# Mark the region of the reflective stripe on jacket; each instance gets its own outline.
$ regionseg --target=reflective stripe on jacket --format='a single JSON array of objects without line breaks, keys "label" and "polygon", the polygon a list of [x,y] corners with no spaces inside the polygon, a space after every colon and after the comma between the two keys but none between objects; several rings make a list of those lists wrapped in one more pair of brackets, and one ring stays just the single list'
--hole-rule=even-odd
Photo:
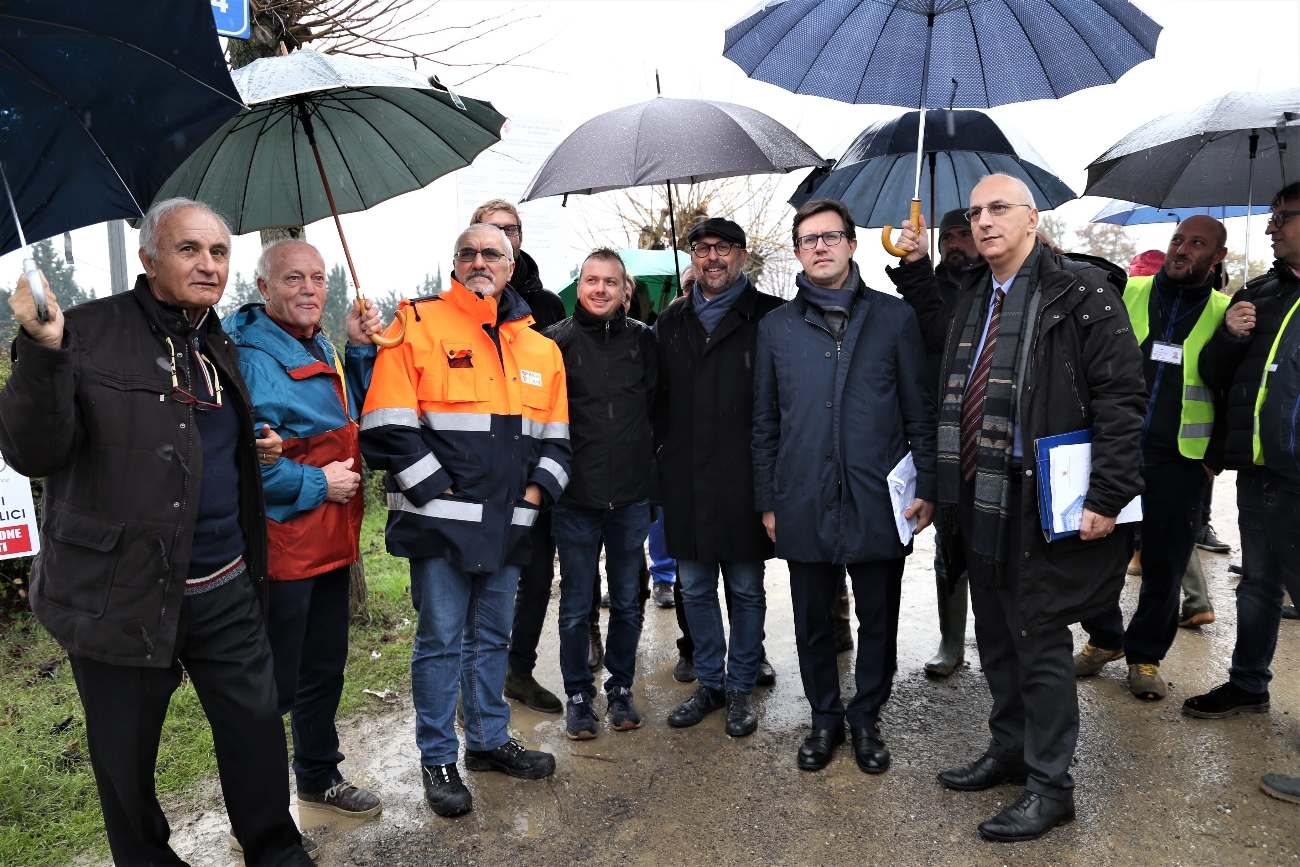
[{"label": "reflective stripe on jacket", "polygon": [[283,455],[274,464],[261,466],[268,521],[269,579],[292,580],[315,576],[355,562],[359,556],[358,544],[365,499],[361,491],[346,504],[327,502],[328,487],[323,466],[352,459],[354,471],[360,472],[360,453],[355,418],[364,399],[377,348],[346,346],[344,364],[323,334],[314,338],[332,364],[324,364],[266,314],[262,304],[248,304],[223,322],[239,349],[241,372],[253,398],[256,429],[266,423],[284,439]]},{"label": "reflective stripe on jacket", "polygon": [[453,280],[449,289],[434,298],[401,302],[407,318],[404,343],[379,352],[361,420],[361,449],[372,469],[386,470],[389,514],[386,536],[389,553],[408,558],[444,557],[469,572],[496,572],[506,564],[525,564],[530,556],[529,530],[539,510],[523,498],[528,484],[537,483],[552,503],[558,500],[569,478],[570,451],[566,379],[561,353],[554,342],[528,327],[534,321],[524,301],[509,286],[503,290],[511,303],[505,321],[497,326],[497,299],[481,297]]},{"label": "reflective stripe on jacket", "polygon": [[[1178,437],[1179,451],[1184,457],[1199,460],[1204,458],[1213,432],[1215,413],[1213,390],[1206,386],[1199,372],[1199,355],[1222,320],[1231,300],[1228,296],[1216,291],[1211,291],[1204,308],[1191,332],[1184,342],[1181,367],[1183,375],[1182,410]],[[1139,346],[1145,343],[1149,333],[1149,312],[1154,280],[1152,276],[1130,278],[1127,282],[1123,298]]]}]

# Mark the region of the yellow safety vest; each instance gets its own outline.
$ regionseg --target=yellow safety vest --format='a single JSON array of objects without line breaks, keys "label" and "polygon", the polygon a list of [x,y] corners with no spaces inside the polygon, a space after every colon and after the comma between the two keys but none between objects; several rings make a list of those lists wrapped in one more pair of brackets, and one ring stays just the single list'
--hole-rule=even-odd
[{"label": "yellow safety vest", "polygon": [[[1212,390],[1205,386],[1199,372],[1199,354],[1222,320],[1231,300],[1228,296],[1212,290],[1204,308],[1195,325],[1183,344],[1182,362],[1183,380],[1181,423],[1178,438],[1180,455],[1197,460],[1204,458],[1213,429],[1215,411]],[[1133,277],[1127,281],[1124,298],[1135,337],[1139,344],[1145,342],[1149,332],[1149,305],[1154,277]]]},{"label": "yellow safety vest", "polygon": [[1260,435],[1260,413],[1267,394],[1267,386],[1270,370],[1273,365],[1280,342],[1292,317],[1300,306],[1300,299],[1291,308],[1284,318],[1271,347],[1265,362],[1261,383],[1257,396],[1254,409],[1253,452],[1253,460],[1256,465],[1264,465],[1264,460]]}]

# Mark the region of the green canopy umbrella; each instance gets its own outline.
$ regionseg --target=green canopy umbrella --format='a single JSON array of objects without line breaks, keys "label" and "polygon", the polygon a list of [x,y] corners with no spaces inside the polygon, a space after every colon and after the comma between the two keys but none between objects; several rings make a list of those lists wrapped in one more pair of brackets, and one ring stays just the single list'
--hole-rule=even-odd
[{"label": "green canopy umbrella", "polygon": [[[669,250],[626,249],[618,252],[630,275],[636,279],[637,285],[636,293],[658,314],[676,297],[678,267],[674,268],[674,260]],[[577,303],[576,290],[577,283],[576,279],[558,293],[565,306],[566,314],[572,316]],[[677,265],[682,271],[691,264],[689,254],[679,250],[677,254]]]},{"label": "green canopy umbrella", "polygon": [[358,298],[362,298],[360,284],[338,215],[365,210],[392,197],[424,187],[437,178],[468,165],[478,154],[498,141],[505,118],[486,102],[460,97],[431,77],[354,58],[302,49],[282,56],[260,59],[232,74],[235,85],[248,108],[224,125],[180,166],[158,193],[156,200],[182,196],[203,201],[225,216],[236,235],[262,229],[304,225],[333,215]]}]

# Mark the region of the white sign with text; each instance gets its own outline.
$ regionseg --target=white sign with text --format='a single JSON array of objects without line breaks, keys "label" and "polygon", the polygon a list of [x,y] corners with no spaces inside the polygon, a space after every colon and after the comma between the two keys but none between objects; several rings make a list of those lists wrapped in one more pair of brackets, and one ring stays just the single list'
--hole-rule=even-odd
[{"label": "white sign with text", "polygon": [[33,556],[39,552],[39,541],[32,494],[29,479],[11,468],[0,457],[0,559]]}]

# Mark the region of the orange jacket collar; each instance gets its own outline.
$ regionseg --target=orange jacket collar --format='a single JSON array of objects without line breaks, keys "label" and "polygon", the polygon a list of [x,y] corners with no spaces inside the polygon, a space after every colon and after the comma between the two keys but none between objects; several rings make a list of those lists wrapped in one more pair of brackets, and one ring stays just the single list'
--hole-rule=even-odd
[{"label": "orange jacket collar", "polygon": [[[451,304],[473,320],[486,326],[496,325],[497,316],[497,297],[484,297],[466,287],[453,277],[450,281],[450,286],[439,295],[440,299]],[[502,333],[509,335],[513,340],[513,335],[519,330],[532,324],[534,320],[530,314],[501,324]],[[515,303],[522,303],[522,299],[517,298]]]}]

